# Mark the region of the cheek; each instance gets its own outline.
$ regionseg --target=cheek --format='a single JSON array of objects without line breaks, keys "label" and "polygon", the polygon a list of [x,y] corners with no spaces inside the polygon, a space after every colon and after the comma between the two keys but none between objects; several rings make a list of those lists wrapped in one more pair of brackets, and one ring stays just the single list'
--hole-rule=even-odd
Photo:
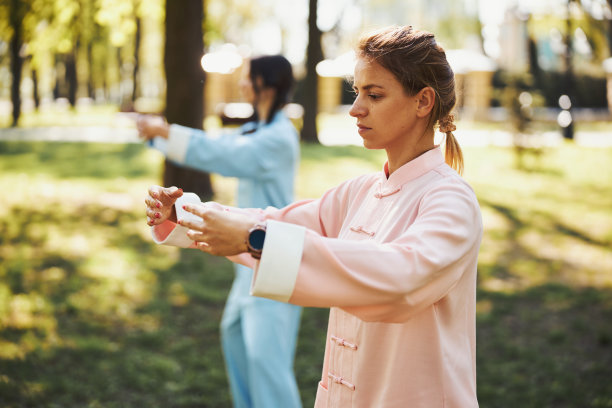
[{"label": "cheek", "polygon": [[380,104],[375,104],[372,106],[370,111],[374,114],[379,122],[389,126],[395,126],[397,121],[402,117],[401,110],[395,105],[391,103],[385,103],[384,105]]}]

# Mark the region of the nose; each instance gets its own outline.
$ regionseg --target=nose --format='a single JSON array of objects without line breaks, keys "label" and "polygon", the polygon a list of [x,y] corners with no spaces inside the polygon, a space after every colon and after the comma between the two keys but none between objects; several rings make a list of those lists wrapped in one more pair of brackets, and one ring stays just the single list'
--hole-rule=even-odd
[{"label": "nose", "polygon": [[355,99],[349,111],[349,115],[353,117],[361,117],[366,115],[367,114],[367,110],[365,106],[363,104],[361,99],[358,95]]}]

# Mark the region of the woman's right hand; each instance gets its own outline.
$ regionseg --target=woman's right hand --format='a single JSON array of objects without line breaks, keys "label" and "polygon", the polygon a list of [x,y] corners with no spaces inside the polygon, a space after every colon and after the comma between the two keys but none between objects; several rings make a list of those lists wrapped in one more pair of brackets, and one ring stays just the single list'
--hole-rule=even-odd
[{"label": "woman's right hand", "polygon": [[164,117],[154,115],[144,114],[139,114],[136,120],[136,124],[138,132],[140,137],[145,140],[149,140],[154,138],[158,136],[167,139],[169,134],[169,126]]},{"label": "woman's right hand", "polygon": [[183,190],[173,186],[167,188],[159,186],[151,186],[148,191],[148,195],[145,199],[146,206],[147,224],[150,226],[158,225],[168,220],[176,222],[176,211],[174,205],[177,199],[183,195]]}]

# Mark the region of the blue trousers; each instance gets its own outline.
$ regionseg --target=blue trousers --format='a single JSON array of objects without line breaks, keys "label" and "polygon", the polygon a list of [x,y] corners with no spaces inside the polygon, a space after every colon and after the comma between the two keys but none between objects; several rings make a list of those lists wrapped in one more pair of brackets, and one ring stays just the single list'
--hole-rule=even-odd
[{"label": "blue trousers", "polygon": [[221,340],[233,402],[235,408],[301,408],[301,401],[293,368],[293,364],[302,308],[297,306],[249,295],[253,271],[241,265],[236,265],[236,275],[225,308],[221,323]]}]

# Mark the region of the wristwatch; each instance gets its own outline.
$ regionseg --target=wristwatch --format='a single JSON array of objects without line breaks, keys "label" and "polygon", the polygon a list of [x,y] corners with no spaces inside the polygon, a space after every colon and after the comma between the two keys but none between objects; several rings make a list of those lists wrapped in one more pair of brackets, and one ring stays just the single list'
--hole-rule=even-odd
[{"label": "wristwatch", "polygon": [[250,229],[246,240],[248,251],[254,259],[260,259],[262,252],[266,234],[266,224],[258,224]]}]

